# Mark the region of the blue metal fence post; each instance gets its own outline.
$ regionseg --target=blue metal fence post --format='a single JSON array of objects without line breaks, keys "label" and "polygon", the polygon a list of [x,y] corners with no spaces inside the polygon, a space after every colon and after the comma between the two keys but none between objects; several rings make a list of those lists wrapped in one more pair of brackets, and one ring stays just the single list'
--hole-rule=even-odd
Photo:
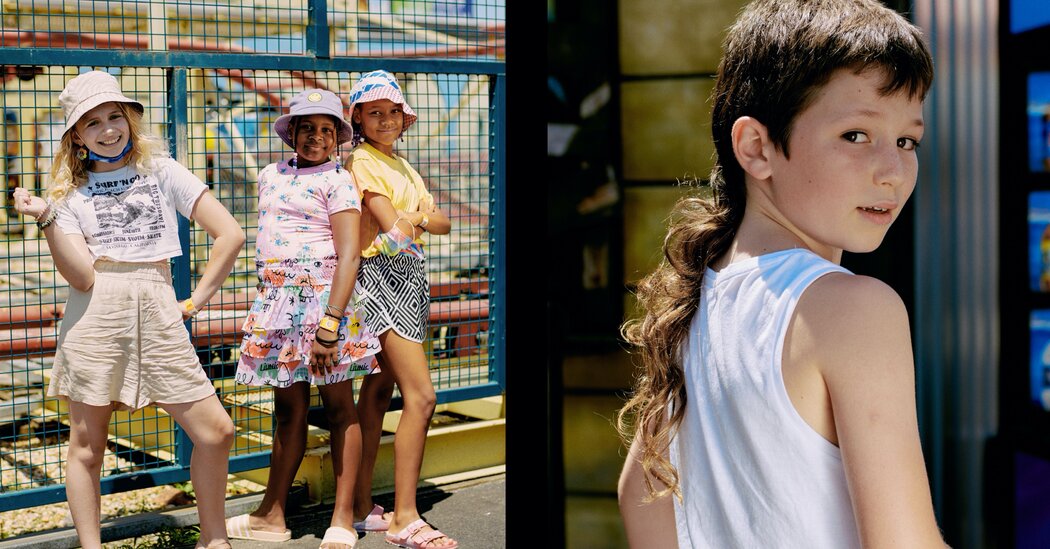
[{"label": "blue metal fence post", "polygon": [[[188,123],[189,119],[188,102],[187,67],[176,67],[168,70],[168,138],[173,158],[184,166],[189,166]],[[180,215],[178,221],[179,238],[183,254],[173,259],[173,285],[178,299],[188,298],[191,293],[191,272],[190,249],[191,236],[189,221]],[[177,465],[185,466],[189,464],[192,451],[192,442],[181,425],[175,424],[176,437],[175,460]],[[186,327],[192,335],[192,320],[187,320]]]},{"label": "blue metal fence post", "polygon": [[490,331],[489,346],[490,365],[495,371],[490,373],[490,379],[494,378],[501,388],[506,391],[505,329],[506,309],[506,262],[505,235],[506,231],[505,202],[505,112],[504,106],[506,90],[505,73],[492,75],[492,86],[490,86],[490,114],[489,167],[493,183],[494,191],[490,196],[490,221],[495,215],[495,224],[490,222],[490,284],[494,289],[495,299],[490,300],[490,315],[492,327]]},{"label": "blue metal fence post", "polygon": [[306,51],[312,53],[318,58],[330,58],[329,31],[327,16],[327,0],[309,0],[308,19],[308,23],[306,31]]}]

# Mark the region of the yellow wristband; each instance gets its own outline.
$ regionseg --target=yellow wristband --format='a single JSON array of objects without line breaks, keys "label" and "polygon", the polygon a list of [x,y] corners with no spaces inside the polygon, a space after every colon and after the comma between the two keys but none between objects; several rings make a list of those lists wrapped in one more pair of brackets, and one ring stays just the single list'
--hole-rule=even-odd
[{"label": "yellow wristband", "polygon": [[421,221],[419,224],[420,227],[425,229],[429,223],[429,217],[425,214],[423,214]]},{"label": "yellow wristband", "polygon": [[334,318],[330,316],[323,316],[319,323],[319,328],[326,330],[333,333],[338,333],[339,321]]},{"label": "yellow wristband", "polygon": [[195,306],[191,298],[188,298],[182,302],[185,311],[190,317],[194,317],[200,312]]}]

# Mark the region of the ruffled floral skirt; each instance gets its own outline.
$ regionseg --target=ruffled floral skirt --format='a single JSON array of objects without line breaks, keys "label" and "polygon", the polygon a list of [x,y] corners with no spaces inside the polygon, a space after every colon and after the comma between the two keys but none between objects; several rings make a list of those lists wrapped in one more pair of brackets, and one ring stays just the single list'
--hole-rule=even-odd
[{"label": "ruffled floral skirt", "polygon": [[316,385],[332,384],[379,371],[375,356],[380,350],[380,342],[366,324],[364,302],[368,299],[360,285],[356,285],[339,327],[340,358],[337,365],[324,375],[314,375],[310,370],[312,348],[319,322],[324,315],[337,260],[334,255],[313,261],[291,260],[257,261],[259,275],[258,294],[242,327],[243,335],[236,377],[238,383],[256,386],[268,385],[283,388],[301,380]]}]

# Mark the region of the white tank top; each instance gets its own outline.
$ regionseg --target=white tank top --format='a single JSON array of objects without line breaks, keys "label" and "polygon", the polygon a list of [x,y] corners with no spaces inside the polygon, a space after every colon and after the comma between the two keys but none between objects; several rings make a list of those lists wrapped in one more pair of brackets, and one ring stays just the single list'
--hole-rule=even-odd
[{"label": "white tank top", "polygon": [[776,252],[729,265],[718,273],[707,269],[699,306],[682,349],[687,397],[685,415],[670,448],[670,459],[678,471],[684,502],[674,501],[679,547],[686,548],[741,549],[760,548],[839,549],[861,547],[839,449],[814,431],[799,415],[786,392],[781,368],[784,339],[798,299],[811,283],[824,274],[849,271],[806,250],[796,249]]}]

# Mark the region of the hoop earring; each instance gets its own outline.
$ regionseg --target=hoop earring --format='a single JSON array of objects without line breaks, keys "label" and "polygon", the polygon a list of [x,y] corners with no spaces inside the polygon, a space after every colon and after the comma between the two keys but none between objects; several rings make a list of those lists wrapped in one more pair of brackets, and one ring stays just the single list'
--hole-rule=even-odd
[{"label": "hoop earring", "polygon": [[86,146],[80,146],[76,152],[75,155],[78,160],[83,161],[88,158],[88,151]]}]

